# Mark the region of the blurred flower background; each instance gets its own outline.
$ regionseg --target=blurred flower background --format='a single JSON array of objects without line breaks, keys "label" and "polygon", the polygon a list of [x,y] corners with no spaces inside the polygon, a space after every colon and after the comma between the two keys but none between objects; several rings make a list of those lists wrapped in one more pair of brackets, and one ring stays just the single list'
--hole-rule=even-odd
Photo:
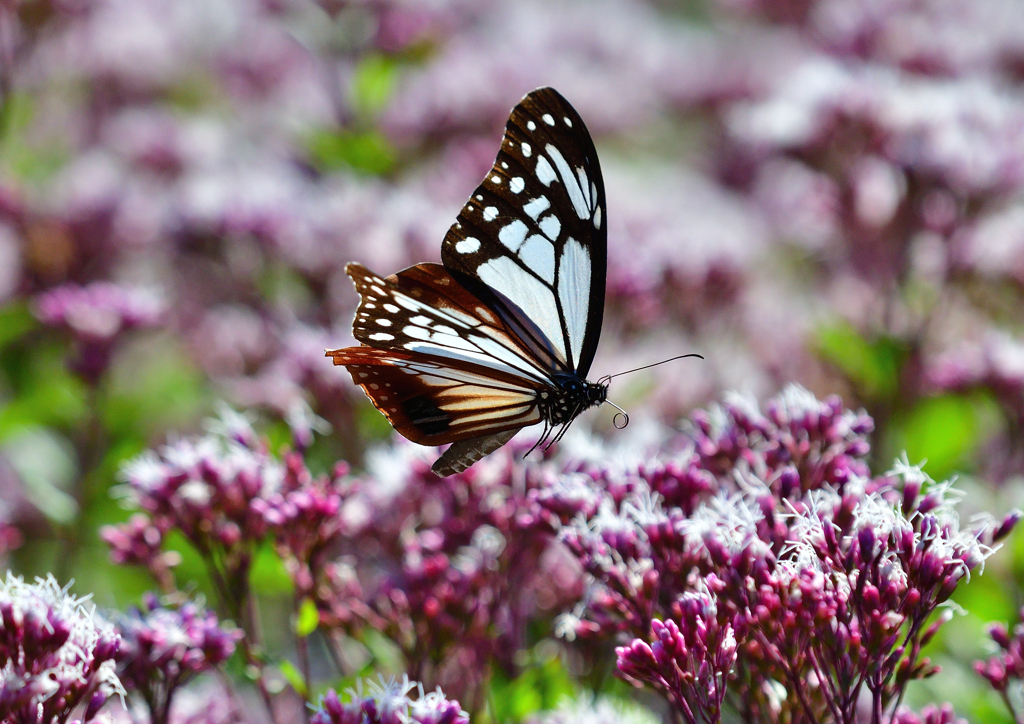
[{"label": "blurred flower background", "polygon": [[[743,644],[743,636],[767,622],[735,619],[733,590],[696,551],[692,563],[711,583],[668,579],[647,525],[697,514],[759,480],[790,519],[769,535],[757,513],[735,529],[764,540],[774,557],[807,556],[873,571],[863,524],[838,523],[858,544],[793,552],[785,532],[828,529],[809,512],[896,500],[898,491],[956,477],[963,520],[985,510],[1001,518],[1024,500],[1024,6],[1009,0],[0,0],[0,559],[13,573],[0,593],[51,601],[88,595],[121,634],[120,654],[109,651],[108,622],[89,662],[118,660],[120,685],[106,677],[93,705],[138,722],[285,721],[318,701],[315,721],[462,721],[468,714],[498,721],[618,721],[664,715],[694,686],[708,697],[696,721],[714,720],[730,665],[751,666],[737,680],[764,711],[796,721],[871,719],[873,700],[790,702],[779,670]],[[322,351],[349,345],[356,295],[343,266],[357,260],[380,274],[438,258],[442,236],[493,160],[507,112],[529,89],[555,86],[585,118],[600,151],[608,195],[609,265],[605,327],[592,378],[690,351],[707,359],[675,363],[617,380],[610,397],[629,410],[633,424],[620,433],[604,411],[591,411],[552,459],[523,465],[521,444],[444,485],[428,474],[429,452],[392,440],[390,427]],[[1024,601],[1024,536],[1011,523],[974,526],[970,546],[948,516],[920,522],[955,497],[935,491],[930,503],[900,492],[911,541],[943,540],[960,563],[933,604],[963,611],[938,632],[912,634],[942,671],[892,698],[903,722],[952,722],[953,710],[975,722],[1009,722],[1023,671],[1016,611]],[[698,682],[674,683],[646,657],[655,639],[713,663]],[[655,682],[638,704],[587,699],[589,692],[628,699],[634,689],[610,675],[615,668],[631,683]],[[620,580],[592,536],[635,563]],[[0,708],[7,682],[39,674],[12,670],[0,650]],[[886,474],[901,454],[928,473]],[[343,702],[334,694],[360,678],[372,681]],[[915,651],[902,677],[924,676]],[[129,691],[127,713],[114,703],[122,683]],[[664,581],[652,600],[646,570]],[[921,585],[912,572],[894,597]],[[612,511],[629,525],[609,534]]]}]

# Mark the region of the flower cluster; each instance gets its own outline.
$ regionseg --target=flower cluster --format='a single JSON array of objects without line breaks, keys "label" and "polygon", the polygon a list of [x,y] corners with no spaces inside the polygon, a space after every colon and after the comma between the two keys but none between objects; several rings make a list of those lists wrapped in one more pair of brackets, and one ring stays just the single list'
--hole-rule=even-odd
[{"label": "flower cluster", "polygon": [[95,384],[109,366],[111,352],[120,336],[133,329],[154,327],[162,321],[166,308],[162,299],[149,290],[127,288],[110,282],[96,282],[83,287],[75,284],[61,286],[39,295],[35,301],[35,314],[46,325],[67,330],[75,341],[76,355],[71,364],[73,370],[88,382]]},{"label": "flower cluster", "polygon": [[540,714],[530,719],[530,724],[655,724],[660,720],[653,711],[624,699],[607,697],[597,698],[583,693],[577,698],[562,703],[558,709]]},{"label": "flower cluster", "polygon": [[[933,616],[963,578],[982,565],[993,541],[1006,536],[1020,516],[962,531],[955,510],[958,494],[948,483],[935,483],[916,467],[900,462],[886,476],[866,478],[868,418],[843,409],[833,400],[822,403],[804,389],[790,388],[765,404],[763,414],[756,405],[731,403],[694,415],[683,451],[672,454],[674,475],[666,475],[668,464],[578,474],[598,497],[598,504],[563,527],[562,538],[595,582],[581,609],[561,620],[560,629],[568,638],[625,635],[636,640],[617,651],[619,670],[630,679],[655,685],[687,721],[718,720],[730,671],[737,677],[731,686],[750,718],[772,722],[780,710],[817,720],[856,721],[863,688],[877,720],[888,715],[907,683],[936,670],[919,652],[946,619]],[[667,502],[659,492],[667,487],[692,512]]]},{"label": "flower cluster", "polygon": [[1019,621],[1011,633],[1002,623],[991,624],[989,633],[998,651],[988,660],[975,662],[974,667],[975,671],[989,682],[992,687],[1002,698],[1014,720],[1020,720],[1019,705],[1015,693],[1024,679],[1024,608],[1019,614]]},{"label": "flower cluster", "polygon": [[720,721],[723,703],[726,695],[726,683],[736,661],[737,643],[731,625],[719,625],[717,609],[713,599],[707,592],[685,593],[675,603],[676,619],[663,622],[655,618],[651,624],[652,644],[637,638],[628,646],[617,648],[618,669],[624,677],[639,684],[649,684],[666,696],[676,711],[680,712],[688,724]]},{"label": "flower cluster", "polygon": [[120,639],[115,628],[98,617],[93,606],[62,588],[52,576],[29,584],[9,571],[0,584],[0,720],[14,724],[64,724],[77,707],[84,705],[84,722],[90,722],[110,696],[125,694],[115,670]]},{"label": "flower cluster", "polygon": [[554,537],[549,514],[534,501],[548,475],[521,460],[526,444],[513,443],[464,472],[440,480],[430,472],[430,460],[406,443],[378,452],[371,466],[372,476],[355,482],[355,492],[346,504],[346,516],[359,526],[350,528],[335,557],[324,565],[316,597],[323,625],[357,634],[366,627],[385,632],[404,652],[410,676],[438,685],[472,707],[480,704],[493,662],[512,667],[514,652],[522,647],[530,617],[564,604],[574,596],[578,574],[550,549]]},{"label": "flower cluster", "polygon": [[148,595],[142,609],[135,609],[120,617],[117,624],[121,637],[121,645],[116,657],[120,679],[128,691],[137,693],[147,705],[152,724],[166,724],[174,696],[180,687],[198,674],[216,667],[228,659],[235,650],[235,643],[242,635],[239,630],[221,626],[213,612],[205,611],[193,602],[187,602],[175,607],[162,606],[155,596]]},{"label": "flower cluster", "polygon": [[[421,683],[410,682],[406,675],[400,681],[393,679],[368,682],[368,692],[364,694],[361,680],[356,690],[350,690],[346,702],[333,689],[322,697],[311,719],[311,724],[431,724],[468,724],[469,718],[457,701],[447,699],[439,688],[426,694]],[[409,695],[414,691],[418,692],[415,698]]]},{"label": "flower cluster", "polygon": [[235,617],[240,615],[254,546],[264,538],[268,528],[266,500],[281,488],[285,473],[284,468],[259,439],[247,418],[224,407],[220,419],[211,421],[209,435],[196,439],[181,439],[167,445],[157,453],[149,451],[125,464],[122,471],[127,499],[146,514],[147,520],[137,518],[118,527],[103,529],[103,537],[113,547],[115,559],[144,563],[153,571],[165,571],[169,563],[160,551],[160,542],[170,529],[178,530],[212,565],[218,590]]}]

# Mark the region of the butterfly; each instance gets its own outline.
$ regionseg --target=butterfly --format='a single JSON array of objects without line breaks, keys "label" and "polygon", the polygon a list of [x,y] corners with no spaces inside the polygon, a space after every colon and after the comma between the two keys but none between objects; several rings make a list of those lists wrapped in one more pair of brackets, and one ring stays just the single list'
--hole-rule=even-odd
[{"label": "butterfly", "polygon": [[607,258],[607,226],[604,186],[596,150],[584,122],[574,108],[553,88],[541,88],[526,95],[510,114],[495,163],[468,200],[442,242],[442,264],[421,263],[384,278],[353,262],[345,267],[360,296],[352,333],[362,346],[326,351],[336,365],[342,365],[399,433],[414,442],[430,446],[452,443],[431,468],[439,477],[459,472],[506,443],[523,427],[544,424],[538,444],[559,439],[582,411],[606,402],[609,376],[593,383],[585,379],[596,352],[602,326]]}]

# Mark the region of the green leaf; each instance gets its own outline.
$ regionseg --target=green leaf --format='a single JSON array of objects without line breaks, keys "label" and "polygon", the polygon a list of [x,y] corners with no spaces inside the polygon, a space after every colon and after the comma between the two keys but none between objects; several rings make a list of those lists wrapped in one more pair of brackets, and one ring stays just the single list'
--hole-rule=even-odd
[{"label": "green leaf", "polygon": [[30,138],[37,113],[37,103],[31,94],[15,92],[0,101],[0,168],[17,178],[32,183],[40,183],[53,176],[68,160],[69,156],[65,139],[52,135],[44,139]]},{"label": "green leaf", "polygon": [[82,421],[88,413],[86,388],[83,382],[68,371],[66,366],[64,345],[51,345],[44,344],[33,347],[26,355],[20,355],[14,381],[17,396],[0,408],[0,443],[27,428],[40,427],[70,427]]},{"label": "green leaf", "polygon": [[910,461],[927,460],[926,471],[937,480],[946,479],[965,463],[984,438],[992,404],[987,398],[965,396],[951,394],[921,400],[905,415],[894,420],[893,440],[892,449],[904,449]]},{"label": "green leaf", "polygon": [[872,340],[864,338],[851,324],[841,321],[834,324],[821,327],[817,332],[815,345],[818,353],[824,360],[836,366],[856,385],[863,396],[873,398],[891,397],[897,390],[900,370],[905,354],[904,346],[894,338],[882,336]]},{"label": "green leaf", "polygon": [[398,73],[399,61],[394,58],[379,54],[371,54],[363,58],[355,70],[351,88],[353,104],[360,113],[373,116],[379,113],[389,101],[395,87]]},{"label": "green leaf", "polygon": [[271,595],[277,593],[290,593],[293,589],[293,585],[282,560],[269,542],[263,542],[255,552],[250,577],[252,588],[264,595]]},{"label": "green leaf", "polygon": [[509,679],[500,671],[495,672],[491,680],[491,705],[494,722],[521,722],[537,712],[556,708],[563,700],[573,697],[575,690],[571,678],[558,655],[530,664],[515,679]]},{"label": "green leaf", "polygon": [[281,673],[301,697],[308,698],[308,686],[300,671],[289,660],[283,660],[278,663],[278,667]]},{"label": "green leaf", "polygon": [[313,165],[323,173],[347,168],[373,175],[381,175],[388,172],[395,165],[396,153],[393,147],[383,135],[374,130],[362,132],[335,130],[319,130],[312,133],[308,140],[307,145]]},{"label": "green leaf", "polygon": [[38,323],[32,315],[27,302],[20,300],[8,304],[0,308],[0,348],[19,339],[37,327]]},{"label": "green leaf", "polygon": [[319,622],[319,612],[313,600],[309,598],[304,598],[301,604],[296,619],[295,624],[296,634],[301,637],[305,637],[311,634],[317,629]]},{"label": "green leaf", "polygon": [[197,419],[210,408],[211,393],[203,376],[185,352],[180,340],[162,332],[133,340],[116,355],[108,379],[107,392],[102,411],[103,421],[112,438],[121,441],[131,441],[147,446],[164,437],[168,430],[195,429]]}]

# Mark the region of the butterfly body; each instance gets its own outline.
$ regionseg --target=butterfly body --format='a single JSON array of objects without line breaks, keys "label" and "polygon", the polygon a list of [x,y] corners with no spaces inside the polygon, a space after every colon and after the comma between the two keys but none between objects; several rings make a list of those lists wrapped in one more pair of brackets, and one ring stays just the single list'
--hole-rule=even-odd
[{"label": "butterfly body", "polygon": [[606,265],[606,219],[603,181],[594,145],[579,114],[554,89],[542,88],[527,95],[512,111],[495,164],[463,208],[442,243],[442,264],[419,264],[384,278],[355,263],[345,267],[360,295],[352,332],[362,346],[328,351],[336,364],[345,365],[356,382],[401,435],[423,445],[453,444],[432,467],[439,476],[457,472],[505,443],[524,426],[544,424],[541,441],[560,435],[581,412],[606,401],[607,383],[586,381],[595,354],[602,324]]},{"label": "butterfly body", "polygon": [[554,385],[547,390],[539,392],[537,402],[543,420],[552,426],[569,423],[584,410],[604,403],[607,397],[607,383],[592,383],[574,374],[556,373],[552,377]]}]

